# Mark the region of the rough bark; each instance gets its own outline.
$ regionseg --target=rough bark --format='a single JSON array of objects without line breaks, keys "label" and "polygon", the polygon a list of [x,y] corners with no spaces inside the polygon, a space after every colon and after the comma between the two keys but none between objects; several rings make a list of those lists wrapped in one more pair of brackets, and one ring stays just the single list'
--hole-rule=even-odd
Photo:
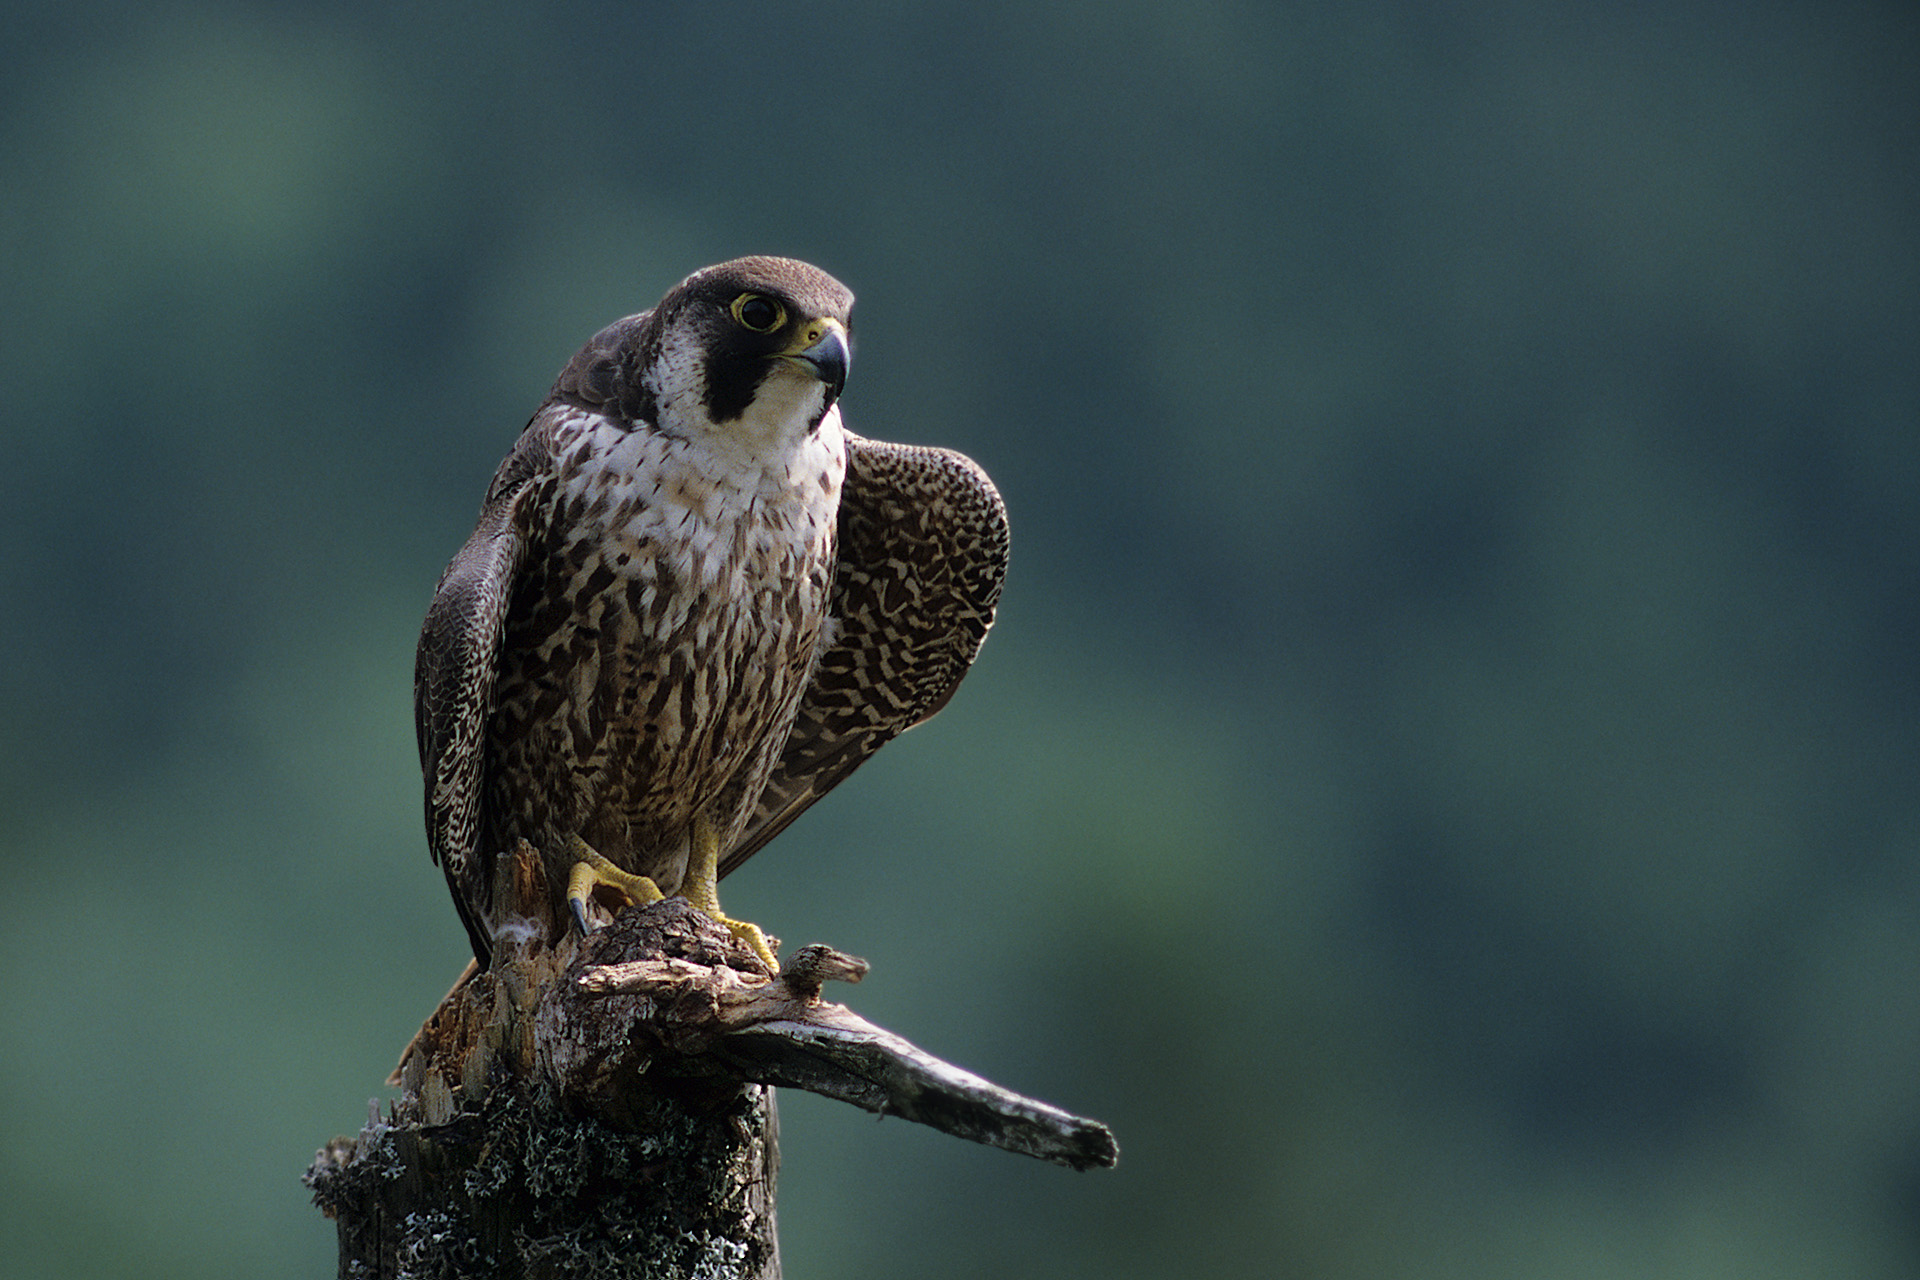
[{"label": "rough bark", "polygon": [[775,979],[707,916],[673,899],[627,912],[576,948],[528,948],[463,977],[409,1047],[395,1076],[403,1091],[383,1117],[377,1107],[358,1137],[337,1139],[320,1152],[306,1178],[318,1205],[340,1225],[340,1276],[379,1278],[485,1275],[502,1277],[763,1280],[780,1275],[773,1207],[778,1135],[770,1085],[796,1086],[1074,1168],[1112,1165],[1118,1152],[1106,1128],[982,1081],[819,997],[822,981],[860,979],[866,964],[823,947],[802,948]]}]

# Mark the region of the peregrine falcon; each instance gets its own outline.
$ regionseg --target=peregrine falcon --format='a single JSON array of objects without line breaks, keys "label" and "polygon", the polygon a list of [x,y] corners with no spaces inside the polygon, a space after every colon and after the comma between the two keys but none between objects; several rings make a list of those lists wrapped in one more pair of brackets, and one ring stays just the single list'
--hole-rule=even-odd
[{"label": "peregrine falcon", "polygon": [[616,907],[680,893],[778,968],[759,928],[721,915],[715,884],[895,735],[939,711],[969,668],[993,619],[1007,559],[1006,509],[985,473],[954,451],[869,441],[844,429],[837,404],[848,370],[851,293],[832,277],[798,260],[750,256],[695,272],[648,311],[604,328],[570,361],[491,481],[475,530],[441,577],[418,643],[414,697],[430,852],[444,872],[479,965],[488,965],[499,931],[527,927],[512,898],[509,853],[524,839],[538,851],[551,896],[541,917],[589,930],[597,903]]}]

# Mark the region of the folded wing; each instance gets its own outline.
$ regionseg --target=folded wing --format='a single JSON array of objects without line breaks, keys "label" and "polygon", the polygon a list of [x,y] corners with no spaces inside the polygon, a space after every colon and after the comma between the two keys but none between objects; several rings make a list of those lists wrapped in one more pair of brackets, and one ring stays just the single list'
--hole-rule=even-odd
[{"label": "folded wing", "polygon": [[968,458],[948,450],[883,443],[849,435],[849,460],[838,519],[838,559],[829,607],[829,630],[788,742],[744,832],[720,861],[722,876],[748,858],[894,736],[932,716],[946,703],[973,661],[992,621],[1007,565],[1008,529],[1004,503],[985,473]]}]

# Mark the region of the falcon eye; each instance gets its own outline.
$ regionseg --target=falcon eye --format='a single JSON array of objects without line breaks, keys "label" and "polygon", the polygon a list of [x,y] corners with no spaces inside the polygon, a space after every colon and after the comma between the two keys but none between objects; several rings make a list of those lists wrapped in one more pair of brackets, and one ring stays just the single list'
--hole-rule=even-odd
[{"label": "falcon eye", "polygon": [[731,306],[731,314],[742,326],[754,332],[771,333],[785,323],[786,313],[780,303],[766,296],[752,293],[744,293],[735,299]]}]

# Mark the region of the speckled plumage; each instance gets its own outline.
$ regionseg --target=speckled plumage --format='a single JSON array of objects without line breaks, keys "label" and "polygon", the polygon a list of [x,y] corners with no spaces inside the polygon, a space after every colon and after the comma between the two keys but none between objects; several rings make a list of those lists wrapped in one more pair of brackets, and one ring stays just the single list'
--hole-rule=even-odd
[{"label": "speckled plumage", "polygon": [[[843,333],[852,296],[823,272],[786,259],[743,259],[694,274],[651,311],[610,325],[574,358],[495,476],[474,533],[444,574],[422,631],[416,670],[416,718],[424,773],[429,840],[482,963],[511,909],[495,882],[501,854],[524,836],[543,854],[552,886],[566,883],[567,841],[576,835],[614,863],[674,893],[686,871],[691,823],[699,814],[720,837],[722,875],[751,855],[888,739],[939,710],[965,672],[991,623],[1008,550],[1004,507],[984,473],[957,453],[861,440],[840,425],[837,380],[815,370],[799,347],[829,328]],[[738,309],[748,295],[776,300],[785,320],[776,332],[749,330]]]}]

